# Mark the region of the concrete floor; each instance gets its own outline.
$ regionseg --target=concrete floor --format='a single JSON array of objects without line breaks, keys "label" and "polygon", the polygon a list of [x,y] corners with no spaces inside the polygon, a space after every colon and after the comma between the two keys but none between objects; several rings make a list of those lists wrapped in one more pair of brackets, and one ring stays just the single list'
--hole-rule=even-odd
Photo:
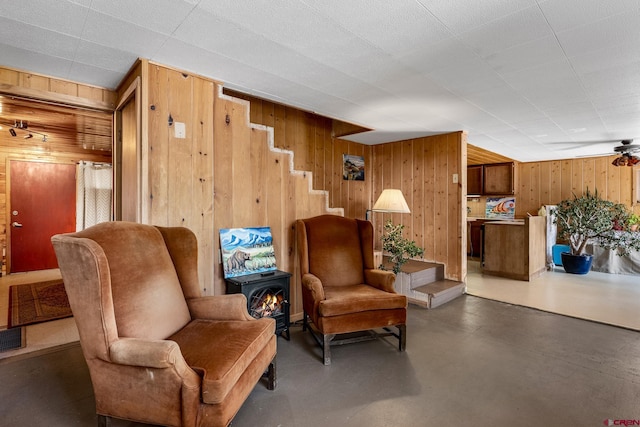
[{"label": "concrete floor", "polygon": [[585,275],[567,274],[561,266],[557,266],[553,269],[530,281],[522,281],[487,275],[483,275],[478,261],[468,261],[467,292],[468,294],[502,302],[534,308],[545,311],[623,327],[640,331],[640,288],[638,275],[614,274],[592,271]]},{"label": "concrete floor", "polygon": [[[413,306],[409,308],[407,352],[396,351],[396,342],[373,341],[332,348],[332,366],[321,364],[321,353],[308,333],[303,334],[299,326],[292,327],[291,341],[278,340],[278,388],[269,392],[262,383],[258,384],[235,418],[232,426],[471,426],[597,426],[607,419],[640,420],[640,332],[549,313],[466,295],[434,310],[427,310]],[[78,345],[68,344],[60,348],[0,360],[0,426],[96,426],[91,383]],[[116,421],[113,427],[138,426],[134,423]]]}]

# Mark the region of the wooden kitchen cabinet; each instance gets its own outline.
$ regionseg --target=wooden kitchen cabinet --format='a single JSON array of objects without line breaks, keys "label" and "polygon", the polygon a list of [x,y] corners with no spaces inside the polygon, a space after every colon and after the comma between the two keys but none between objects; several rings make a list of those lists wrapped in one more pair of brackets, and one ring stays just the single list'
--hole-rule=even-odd
[{"label": "wooden kitchen cabinet", "polygon": [[490,221],[484,222],[484,232],[482,254],[482,270],[483,274],[499,276],[519,280],[529,281],[546,271],[546,217],[540,216],[532,216],[522,220]]},{"label": "wooden kitchen cabinet", "polygon": [[514,165],[511,161],[507,163],[489,164],[483,165],[483,194],[488,195],[510,195],[514,194]]},{"label": "wooden kitchen cabinet", "polygon": [[481,195],[483,191],[482,189],[483,185],[483,165],[475,165],[473,166],[468,166],[467,171],[467,195]]}]

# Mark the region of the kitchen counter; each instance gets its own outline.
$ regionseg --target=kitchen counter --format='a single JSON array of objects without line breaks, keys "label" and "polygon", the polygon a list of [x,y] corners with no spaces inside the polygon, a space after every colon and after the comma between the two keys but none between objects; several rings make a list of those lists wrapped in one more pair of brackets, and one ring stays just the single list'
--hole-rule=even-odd
[{"label": "kitchen counter", "polygon": [[483,274],[493,275],[515,279],[528,281],[544,272],[546,268],[546,221],[544,216],[533,216],[520,220],[508,220],[488,221],[484,222],[484,238],[482,270]]}]

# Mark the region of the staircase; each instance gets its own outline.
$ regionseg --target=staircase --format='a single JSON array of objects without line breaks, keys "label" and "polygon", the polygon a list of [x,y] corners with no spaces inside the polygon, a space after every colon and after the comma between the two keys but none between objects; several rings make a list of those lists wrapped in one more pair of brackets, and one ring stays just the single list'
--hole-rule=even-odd
[{"label": "staircase", "polygon": [[[397,276],[395,284],[396,292],[406,295],[410,303],[418,305],[422,307],[430,309],[438,307],[464,294],[465,292],[465,283],[449,280],[444,278],[444,265],[435,263],[410,260],[402,266],[402,270]],[[385,258],[384,263],[391,270],[391,265]]]}]

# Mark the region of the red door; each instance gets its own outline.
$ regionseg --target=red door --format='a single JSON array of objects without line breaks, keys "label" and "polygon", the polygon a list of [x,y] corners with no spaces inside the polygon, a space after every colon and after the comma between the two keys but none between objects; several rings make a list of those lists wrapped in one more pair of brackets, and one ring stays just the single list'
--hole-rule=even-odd
[{"label": "red door", "polygon": [[10,245],[10,272],[20,272],[58,268],[57,262],[50,239],[53,234],[75,231],[76,189],[76,166],[72,164],[63,164],[21,161],[10,161],[10,210],[8,220],[11,234]]}]

